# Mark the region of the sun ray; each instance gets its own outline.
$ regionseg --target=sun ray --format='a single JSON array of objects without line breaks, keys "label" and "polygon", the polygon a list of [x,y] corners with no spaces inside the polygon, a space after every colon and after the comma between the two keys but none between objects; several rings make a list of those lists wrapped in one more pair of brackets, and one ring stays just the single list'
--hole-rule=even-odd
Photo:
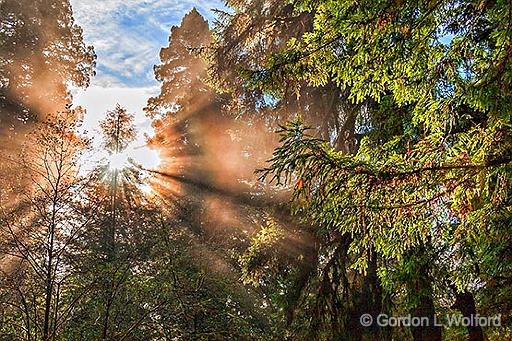
[{"label": "sun ray", "polygon": [[108,161],[108,167],[110,171],[118,171],[123,169],[129,166],[129,157],[128,153],[124,152],[120,152],[122,153],[116,153],[109,156]]}]

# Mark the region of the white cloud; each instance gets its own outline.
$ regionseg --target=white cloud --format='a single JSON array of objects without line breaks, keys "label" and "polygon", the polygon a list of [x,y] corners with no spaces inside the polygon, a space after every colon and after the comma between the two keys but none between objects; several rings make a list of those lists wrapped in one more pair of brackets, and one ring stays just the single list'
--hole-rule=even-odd
[{"label": "white cloud", "polygon": [[105,86],[93,84],[87,90],[77,89],[72,89],[75,106],[81,106],[88,110],[81,128],[88,132],[88,136],[93,138],[93,149],[84,156],[84,162],[85,166],[82,170],[84,175],[93,168],[100,160],[105,159],[108,155],[106,151],[101,148],[101,133],[99,130],[99,121],[103,120],[107,111],[113,109],[118,103],[127,109],[127,111],[135,116],[134,122],[137,130],[137,138],[134,143],[129,146],[125,153],[136,162],[148,168],[157,168],[159,161],[158,152],[150,149],[146,147],[145,135],[152,136],[154,132],[151,124],[151,120],[145,116],[142,109],[146,104],[148,98],[158,93],[160,87],[156,86],[129,88],[122,85],[109,85]]},{"label": "white cloud", "polygon": [[75,106],[81,106],[87,109],[87,113],[84,123],[84,128],[88,130],[94,130],[98,125],[98,121],[102,119],[107,111],[114,109],[117,103],[127,108],[128,112],[134,114],[136,123],[140,127],[148,127],[148,120],[145,116],[142,110],[145,106],[148,98],[157,94],[159,90],[159,86],[139,87],[133,88],[121,86],[109,85],[105,86],[92,84],[86,91],[80,89],[74,90],[74,102]]},{"label": "white cloud", "polygon": [[167,44],[170,26],[179,24],[182,18],[192,7],[196,7],[203,15],[212,18],[211,8],[223,8],[223,1],[215,0],[208,1],[204,0],[195,1],[189,0],[182,1],[170,0],[71,0],[76,21],[83,28],[86,42],[95,46],[95,50],[98,55],[98,76],[108,75],[129,86],[137,86],[150,85],[153,81],[152,66],[159,62],[159,49]]},{"label": "white cloud", "polygon": [[77,25],[82,26],[86,43],[93,45],[98,56],[97,76],[93,80],[91,86],[85,91],[78,89],[73,90],[75,106],[81,106],[87,110],[83,128],[89,131],[91,136],[98,136],[98,123],[104,116],[106,111],[114,108],[117,103],[127,108],[129,112],[134,114],[139,134],[132,153],[141,161],[150,164],[156,160],[149,155],[147,149],[139,148],[144,145],[144,133],[152,135],[151,121],[144,114],[142,110],[145,106],[148,98],[159,92],[159,85],[153,78],[153,65],[159,63],[159,51],[163,46],[167,46],[169,33],[171,25],[179,25],[182,17],[194,7],[211,21],[212,17],[211,8],[223,8],[223,2],[219,0],[109,0],[71,0]]}]

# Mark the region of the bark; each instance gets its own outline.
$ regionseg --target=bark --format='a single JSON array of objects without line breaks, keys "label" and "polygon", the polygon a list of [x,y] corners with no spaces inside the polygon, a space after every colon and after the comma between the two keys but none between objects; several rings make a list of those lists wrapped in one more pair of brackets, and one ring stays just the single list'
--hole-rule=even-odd
[{"label": "bark", "polygon": [[55,231],[57,223],[57,214],[59,193],[59,189],[61,182],[63,162],[62,155],[59,161],[59,165],[57,169],[55,186],[52,201],[52,214],[49,228],[47,257],[48,257],[46,268],[46,278],[44,318],[43,329],[43,340],[45,341],[50,340],[50,322],[51,306],[53,295],[53,287],[55,276],[53,271],[54,263],[54,255]]},{"label": "bark", "polygon": [[[470,317],[476,315],[476,306],[474,298],[472,294],[466,291],[464,292],[456,292],[456,301],[450,308],[459,310],[464,317],[472,318]],[[468,334],[468,341],[484,341],[484,336],[482,328],[479,326],[467,326]]]},{"label": "bark", "polygon": [[442,327],[435,325],[435,309],[433,301],[430,295],[425,294],[421,296],[420,303],[414,311],[412,316],[421,318],[428,317],[429,323],[427,326],[423,325],[416,327],[411,327],[411,329],[414,341],[442,341]]},{"label": "bark", "polygon": [[[378,266],[375,254],[374,252],[368,263],[367,273],[364,277],[361,290],[358,294],[359,298],[355,303],[355,307],[350,313],[350,318],[347,329],[347,340],[387,341],[391,339],[390,331],[380,327],[376,323],[378,315],[383,312],[382,299],[382,288],[377,273]],[[371,326],[363,327],[360,319],[362,314],[370,314],[374,321]]]}]

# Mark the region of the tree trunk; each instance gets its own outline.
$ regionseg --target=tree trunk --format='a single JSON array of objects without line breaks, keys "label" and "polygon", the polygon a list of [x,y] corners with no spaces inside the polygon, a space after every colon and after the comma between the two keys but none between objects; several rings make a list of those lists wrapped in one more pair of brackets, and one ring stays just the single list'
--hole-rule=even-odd
[{"label": "tree trunk", "polygon": [[[419,318],[421,322],[419,326],[411,326],[410,329],[412,333],[414,341],[441,341],[443,328],[436,319],[436,313],[434,303],[432,296],[432,286],[430,274],[430,269],[428,244],[417,247],[410,252],[408,261],[416,264],[416,271],[412,274],[408,281],[409,289],[419,301],[417,305],[411,313],[411,317]],[[429,321],[426,324],[425,320]]]},{"label": "tree trunk", "polygon": [[48,248],[48,257],[46,275],[45,301],[44,312],[43,338],[44,341],[50,340],[49,339],[50,319],[53,284],[52,268],[53,266],[53,248],[54,238],[53,227],[51,227],[50,232],[50,239]]},{"label": "tree trunk", "polygon": [[52,203],[52,214],[48,234],[48,246],[47,257],[48,255],[46,275],[45,302],[43,332],[43,341],[47,341],[50,340],[50,323],[51,305],[53,290],[54,273],[52,269],[54,265],[53,262],[54,255],[53,253],[54,249],[57,214],[58,191],[60,184],[61,178],[62,160],[57,169],[57,175]]},{"label": "tree trunk", "polygon": [[[474,298],[472,294],[466,291],[461,293],[455,290],[456,300],[451,308],[459,310],[463,316],[471,319],[472,316],[476,315],[476,306]],[[479,326],[471,326],[471,325],[467,327],[468,333],[468,341],[483,341],[484,339],[483,329]]]},{"label": "tree trunk", "polygon": [[[359,293],[359,300],[356,301],[356,305],[350,315],[348,331],[348,340],[368,340],[377,341],[390,340],[390,331],[376,325],[377,317],[382,311],[382,288],[377,273],[378,266],[376,256],[374,252],[370,252],[372,255],[368,263],[367,273],[364,277],[362,287]],[[367,327],[361,325],[361,316],[364,314],[370,314],[373,319],[373,323]]]},{"label": "tree trunk", "polygon": [[434,325],[436,324],[435,315],[435,309],[434,304],[432,298],[428,295],[422,295],[420,299],[420,303],[418,307],[413,312],[412,316],[422,318],[427,317],[429,322],[427,326],[423,325],[416,327],[411,327],[412,332],[414,341],[442,341],[442,327]]}]

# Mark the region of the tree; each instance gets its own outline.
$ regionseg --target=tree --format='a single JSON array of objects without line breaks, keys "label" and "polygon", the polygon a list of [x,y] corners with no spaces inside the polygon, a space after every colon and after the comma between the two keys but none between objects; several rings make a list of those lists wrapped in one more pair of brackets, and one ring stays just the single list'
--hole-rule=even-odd
[{"label": "tree", "polygon": [[[108,175],[110,191],[110,206],[108,210],[111,218],[108,226],[106,229],[108,232],[103,242],[106,252],[106,263],[111,267],[106,271],[112,271],[112,275],[107,277],[106,287],[103,288],[106,295],[105,304],[105,313],[101,337],[104,341],[109,338],[109,322],[112,308],[117,290],[125,279],[124,274],[119,275],[125,268],[123,262],[119,263],[118,255],[119,251],[116,247],[116,235],[120,234],[120,226],[124,227],[118,220],[118,213],[120,202],[124,198],[119,198],[119,185],[123,186],[123,182],[119,182],[119,175],[125,173],[124,165],[115,164],[116,160],[127,146],[131,142],[136,138],[136,133],[133,121],[133,115],[128,114],[118,103],[113,111],[108,111],[105,118],[100,124],[103,134],[103,145],[109,153],[110,160],[109,161],[110,172]],[[132,195],[133,187],[130,191],[124,192],[126,199]]]},{"label": "tree", "polygon": [[174,157],[183,157],[200,154],[200,137],[197,133],[199,129],[198,125],[218,117],[217,113],[220,111],[221,100],[205,82],[206,76],[206,64],[199,54],[201,50],[211,43],[211,35],[207,22],[194,7],[183,19],[180,26],[172,26],[169,38],[169,46],[161,49],[160,56],[161,64],[154,67],[156,81],[161,82],[161,90],[159,95],[149,99],[145,111],[149,117],[155,119],[154,125],[156,133],[152,141],[154,145],[160,147],[164,162]]},{"label": "tree", "polygon": [[121,163],[129,161],[122,157],[122,153],[130,143],[134,141],[136,137],[136,132],[133,122],[134,116],[127,113],[126,109],[117,104],[115,109],[107,112],[104,120],[99,123],[103,133],[103,145],[109,154],[109,179],[111,183],[111,206],[110,210],[111,218],[111,225],[109,229],[110,232],[106,242],[108,253],[107,259],[111,261],[115,259],[115,250],[116,218],[116,212],[118,204],[118,187],[119,173],[125,166]]},{"label": "tree", "polygon": [[157,232],[162,234],[162,212],[148,200],[140,188],[143,183],[140,172],[130,161],[125,152],[137,135],[133,121],[134,117],[119,104],[112,110],[107,112],[100,124],[103,134],[103,147],[108,153],[107,159],[95,167],[88,176],[90,183],[80,197],[80,212],[92,217],[85,231],[72,244],[74,251],[73,260],[76,267],[80,270],[75,279],[74,287],[65,298],[72,300],[76,297],[80,297],[81,303],[70,318],[69,326],[63,332],[65,339],[119,339],[152,337],[153,333],[140,326],[147,323],[150,315],[158,312],[163,303],[151,295],[151,290],[156,290],[147,273],[151,267],[149,263],[155,260],[152,250],[157,241],[152,238]]},{"label": "tree", "polygon": [[136,136],[136,130],[133,121],[135,117],[131,114],[127,113],[127,110],[120,105],[118,103],[113,111],[107,111],[107,112],[104,120],[100,122],[100,128],[102,129],[103,137],[103,147],[108,151],[110,155],[120,153],[127,148],[129,144],[135,140]]},{"label": "tree", "polygon": [[[424,298],[432,313],[436,289],[446,291],[454,287],[451,298],[468,297],[466,305],[481,301],[480,309],[497,315],[485,306],[487,291],[497,281],[508,288],[509,269],[501,267],[505,242],[499,242],[496,236],[510,235],[510,96],[506,94],[510,88],[510,6],[504,2],[441,1],[436,3],[403,1],[398,3],[315,2],[303,1],[297,3],[299,10],[316,12],[314,31],[303,35],[302,40],[290,40],[288,50],[269,59],[266,69],[252,72],[250,81],[267,89],[279,86],[281,75],[291,75],[315,85],[322,85],[332,80],[350,91],[350,99],[359,104],[369,100],[373,109],[359,114],[356,128],[365,134],[361,145],[353,156],[334,151],[326,144],[310,136],[297,121],[282,130],[282,146],[278,148],[266,174],[275,174],[277,179],[298,181],[295,191],[296,207],[307,212],[312,220],[334,229],[357,236],[351,241],[350,250],[359,260],[352,266],[365,270],[374,253],[379,259],[379,274],[388,292],[396,294],[404,283],[413,294],[410,303],[421,309]],[[441,274],[418,264],[433,264],[442,253],[429,253],[424,250],[441,246],[450,251],[442,263],[449,273]],[[389,283],[390,275],[401,270],[422,281],[425,274],[430,278],[425,285],[407,284],[404,277],[397,283]],[[422,330],[415,338],[440,338],[438,331]],[[453,305],[465,314],[476,308]],[[468,333],[477,340],[478,331],[469,328]],[[479,264],[485,258],[485,267]],[[506,307],[503,301],[497,306]]]},{"label": "tree", "polygon": [[[228,328],[233,335],[260,337],[262,326],[268,324],[267,317],[257,308],[260,298],[255,292],[247,295],[246,290],[238,281],[239,273],[232,252],[240,246],[238,240],[246,239],[246,233],[240,227],[245,223],[253,225],[249,219],[243,217],[248,210],[242,203],[250,203],[252,198],[241,190],[241,181],[247,179],[241,176],[243,163],[251,159],[242,157],[244,150],[238,140],[256,129],[245,122],[237,122],[226,113],[225,106],[228,102],[226,96],[219,93],[207,83],[207,64],[203,59],[211,40],[211,35],[207,21],[194,9],[183,18],[179,27],[172,27],[168,46],[161,51],[161,64],[155,67],[156,79],[162,82],[161,93],[147,102],[146,113],[154,119],[155,135],[149,143],[159,150],[162,162],[158,170],[153,172],[159,185],[157,192],[176,215],[175,223],[193,246],[186,248],[183,256],[189,264],[181,266],[194,269],[185,273],[180,279],[186,282],[196,278],[198,270],[205,272],[205,287],[192,295],[186,293],[181,299],[188,299],[192,307],[204,307],[198,311],[211,312],[216,316],[209,319],[202,312],[188,337],[201,334],[201,330],[210,330],[211,335],[225,335],[223,328]],[[211,257],[216,263],[223,264],[212,269],[205,257]],[[252,176],[254,167],[243,167]],[[172,272],[179,273],[181,269],[175,267]],[[238,311],[236,316],[231,315],[231,311]],[[227,311],[222,305],[230,307]],[[215,302],[214,306],[207,302]]]},{"label": "tree", "polygon": [[[35,1],[15,0],[5,0],[0,3],[0,81],[0,151],[14,158],[24,142],[24,134],[28,133],[29,123],[45,121],[48,117],[53,118],[58,111],[66,111],[71,103],[71,96],[67,89],[70,84],[81,87],[87,87],[94,72],[96,56],[92,47],[84,45],[81,28],[74,23],[71,7],[68,0],[39,0]],[[14,165],[1,162],[0,167],[15,170]]]},{"label": "tree", "polygon": [[31,1],[5,0],[0,5],[0,17],[2,29],[0,33],[1,50],[0,57],[0,107],[4,129],[20,120],[44,120],[46,116],[66,109],[66,105],[71,103],[71,97],[68,91],[68,82],[80,87],[87,87],[94,72],[96,56],[92,47],[84,45],[81,28],[74,23],[71,7],[68,0],[43,0]]},{"label": "tree", "polygon": [[88,219],[77,214],[75,197],[84,189],[86,182],[79,174],[78,160],[82,152],[88,145],[88,140],[77,133],[76,112],[68,111],[59,114],[49,122],[37,124],[18,159],[23,171],[22,176],[31,179],[29,188],[24,181],[20,180],[17,186],[4,187],[2,193],[1,217],[2,251],[2,310],[9,316],[9,322],[3,325],[1,332],[6,336],[23,335],[28,340],[34,339],[55,340],[67,321],[69,311],[75,308],[76,302],[66,302],[61,300],[61,296],[68,288],[75,269],[68,261],[71,251],[70,244],[85,229]]},{"label": "tree", "polygon": [[[48,124],[49,131],[55,129],[54,124],[63,125],[60,123],[46,120],[61,120],[63,115],[58,113],[68,112],[72,99],[67,87],[71,84],[81,87],[87,87],[94,72],[96,56],[92,47],[84,45],[81,28],[74,23],[71,7],[68,0],[39,0],[35,1],[15,0],[7,0],[0,2],[0,152],[3,156],[0,162],[0,168],[3,176],[2,189],[14,188],[21,193],[11,192],[7,198],[11,199],[29,193],[34,186],[34,180],[30,176],[20,177],[19,174],[26,174],[27,169],[23,163],[11,161],[18,159],[20,150],[27,150],[28,136],[34,137],[32,124],[36,124],[37,129],[47,130],[43,124]],[[78,109],[75,116],[70,115],[66,118],[78,120],[83,113]],[[45,153],[38,156],[32,155],[35,159],[45,157]],[[40,325],[36,320],[32,327]],[[28,330],[29,335],[35,331]],[[40,152],[46,151],[36,148]],[[21,269],[19,274],[25,273]]]},{"label": "tree", "polygon": [[[356,151],[361,137],[356,128],[356,118],[371,109],[371,102],[353,103],[347,100],[349,90],[338,87],[332,79],[317,87],[291,73],[276,71],[280,78],[273,84],[263,83],[266,73],[265,67],[273,57],[286,49],[289,41],[302,41],[302,37],[313,29],[314,10],[300,12],[292,3],[272,1],[255,1],[248,3],[229,1],[234,11],[220,14],[220,21],[215,30],[215,38],[211,55],[210,73],[217,88],[230,94],[233,100],[230,109],[247,120],[264,122],[262,127],[267,133],[268,146],[278,146],[273,131],[278,130],[278,124],[295,117],[302,117],[305,122],[314,129],[314,135],[327,141],[337,150],[352,154]],[[354,339],[363,332],[359,326],[358,311],[378,311],[381,304],[380,285],[376,273],[368,273],[365,280],[346,266],[352,261],[348,249],[352,236],[335,230],[322,228],[321,223],[312,225],[310,220],[300,225],[274,213],[273,220],[277,219],[282,221],[272,225],[279,226],[285,238],[277,243],[281,248],[272,243],[263,247],[259,234],[253,237],[253,243],[242,257],[244,267],[251,265],[245,271],[266,273],[264,282],[270,292],[275,291],[271,296],[277,300],[273,303],[285,311],[283,327],[290,333],[303,335],[314,330],[328,338],[340,338],[342,334]],[[265,189],[275,197],[282,198],[293,188],[287,187],[281,190],[266,183]],[[298,248],[298,255],[290,256],[286,246],[292,239],[301,240],[302,247]],[[283,253],[272,257],[258,254],[255,250],[268,248]],[[260,235],[268,232],[267,222],[262,221]],[[284,299],[276,293],[286,291]],[[265,160],[271,156],[264,152]],[[342,278],[354,279],[351,283]],[[371,267],[370,271],[376,271],[377,267]],[[268,271],[271,266],[275,271]],[[265,167],[261,162],[259,168]],[[263,149],[259,143],[257,148]]]},{"label": "tree", "polygon": [[[281,74],[280,85],[275,87],[252,86],[245,76],[253,70],[263,70],[271,55],[282,52],[287,46],[288,40],[300,40],[303,35],[313,29],[314,11],[297,11],[293,3],[270,0],[259,0],[248,3],[241,1],[226,1],[232,10],[228,12],[218,11],[218,20],[215,26],[213,43],[209,52],[209,70],[210,80],[217,90],[230,94],[231,104],[229,110],[247,119],[264,121],[267,129],[271,132],[278,128],[278,124],[297,116],[303,117],[307,124],[315,129],[318,136],[331,142],[335,148],[351,152],[358,142],[353,128],[360,105],[351,105],[345,99],[347,94],[330,80],[321,86],[311,86],[305,81],[287,74]],[[277,141],[272,140],[274,147]]]},{"label": "tree", "polygon": [[[224,100],[206,82],[207,65],[199,54],[200,50],[205,48],[211,43],[211,35],[207,21],[193,8],[183,19],[179,27],[172,27],[169,39],[169,46],[160,50],[161,64],[155,67],[155,78],[162,83],[160,95],[149,99],[145,110],[148,116],[154,118],[155,135],[150,142],[153,147],[159,149],[162,161],[161,168],[169,170],[176,176],[184,175],[193,182],[211,183],[213,174],[209,161],[213,154],[221,152],[220,148],[212,151],[209,136],[215,135],[219,141],[225,141],[226,133],[223,129],[225,121],[221,109]],[[184,210],[179,216],[198,234],[204,233],[199,217],[204,214],[205,191],[180,182],[179,188],[187,193],[182,206]]]},{"label": "tree", "polygon": [[[181,25],[172,27],[169,39],[169,46],[161,49],[160,54],[161,64],[154,67],[156,80],[162,83],[160,95],[149,99],[145,111],[152,116],[163,115],[176,112],[181,108],[192,111],[189,105],[199,109],[210,92],[203,82],[206,75],[206,69],[204,61],[197,53],[210,44],[211,35],[206,21],[194,7],[182,20]],[[207,93],[191,102],[191,93],[199,94],[205,92]]]}]

